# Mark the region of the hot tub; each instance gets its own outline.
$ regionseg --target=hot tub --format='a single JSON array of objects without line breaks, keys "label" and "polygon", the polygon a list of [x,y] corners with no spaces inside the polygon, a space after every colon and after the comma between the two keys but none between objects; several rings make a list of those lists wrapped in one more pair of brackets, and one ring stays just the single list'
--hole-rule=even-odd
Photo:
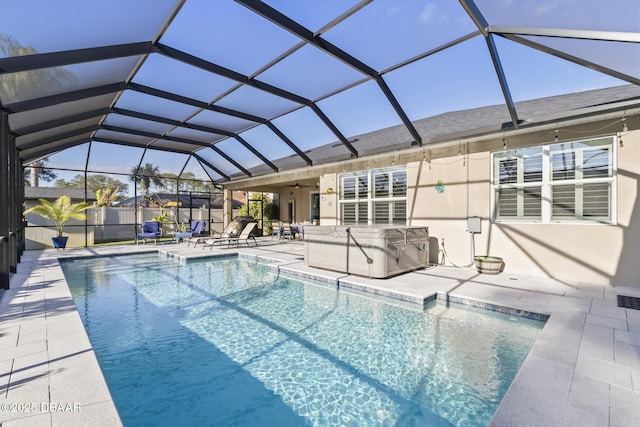
[{"label": "hot tub", "polygon": [[304,257],[306,265],[319,268],[374,278],[385,278],[409,271],[428,267],[428,227],[400,226],[309,226],[304,229],[305,249]]}]

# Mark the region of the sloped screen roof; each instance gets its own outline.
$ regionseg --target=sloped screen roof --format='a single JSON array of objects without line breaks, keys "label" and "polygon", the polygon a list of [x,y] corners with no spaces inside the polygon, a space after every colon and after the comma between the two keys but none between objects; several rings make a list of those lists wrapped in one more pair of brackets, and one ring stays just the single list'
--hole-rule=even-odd
[{"label": "sloped screen roof", "polygon": [[[217,182],[366,155],[370,152],[427,144],[436,139],[491,124],[498,129],[516,129],[541,114],[567,116],[567,110],[597,105],[588,95],[564,106],[560,103],[545,111],[527,110],[526,101],[596,89],[640,85],[640,2],[587,0],[576,2],[468,0],[383,0],[365,1],[343,0],[214,0],[60,0],[26,0],[4,3],[0,17],[0,99],[24,163],[90,143],[87,153],[101,149],[102,156],[79,157],[79,167],[97,170],[110,161],[126,170],[155,156],[171,163],[176,171],[199,168],[213,181]],[[427,119],[453,112],[491,106],[491,123],[451,121],[434,128]],[[621,91],[606,102],[627,99],[629,92]],[[157,152],[176,154],[162,157]]]}]

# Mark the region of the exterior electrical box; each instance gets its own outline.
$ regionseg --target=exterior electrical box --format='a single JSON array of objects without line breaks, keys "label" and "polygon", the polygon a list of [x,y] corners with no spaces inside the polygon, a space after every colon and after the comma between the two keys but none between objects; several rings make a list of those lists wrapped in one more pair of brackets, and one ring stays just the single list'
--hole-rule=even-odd
[{"label": "exterior electrical box", "polygon": [[474,217],[468,217],[467,222],[467,231],[471,233],[481,233],[481,222],[482,218],[477,216],[472,216]]}]

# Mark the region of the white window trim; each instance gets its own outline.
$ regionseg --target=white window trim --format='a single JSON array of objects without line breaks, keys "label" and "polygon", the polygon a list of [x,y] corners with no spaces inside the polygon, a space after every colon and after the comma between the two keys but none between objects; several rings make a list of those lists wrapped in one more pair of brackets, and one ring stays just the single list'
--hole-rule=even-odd
[{"label": "white window trim", "polygon": [[[396,166],[387,168],[371,169],[364,171],[350,172],[338,175],[338,217],[339,224],[343,224],[342,207],[345,204],[355,204],[367,202],[367,225],[374,225],[373,218],[374,217],[373,206],[374,202],[388,202],[403,201],[407,204],[407,199],[408,189],[405,189],[405,196],[387,197],[375,197],[374,180],[375,174],[383,173],[404,172],[407,177],[407,166]],[[368,189],[366,198],[359,197],[356,186],[356,199],[343,200],[341,197],[342,193],[342,184],[344,175],[366,176],[368,181]],[[391,179],[388,186],[391,193],[393,184]],[[405,226],[408,222],[409,218],[405,218]],[[377,225],[391,225],[392,223],[387,224],[374,224]],[[390,208],[390,218],[393,214]]]},{"label": "white window trim", "polygon": [[[605,178],[592,178],[584,180],[580,179],[571,180],[571,184],[592,183],[611,183],[611,198],[610,205],[611,217],[610,221],[598,220],[558,219],[552,219],[552,185],[562,185],[562,181],[554,181],[550,179],[551,174],[550,147],[558,143],[552,143],[542,146],[542,153],[543,159],[542,166],[543,182],[539,183],[505,184],[500,185],[496,184],[494,155],[500,153],[514,150],[508,150],[492,152],[490,156],[490,180],[491,192],[490,196],[491,210],[491,222],[498,224],[551,224],[574,225],[617,225],[617,165],[619,138],[615,135],[596,139],[612,138],[611,162],[612,176]],[[516,219],[502,219],[496,218],[496,188],[523,188],[528,186],[542,187],[541,192],[542,203],[541,208],[541,219],[537,220],[524,218]],[[565,141],[566,142],[580,142],[583,140]]]}]

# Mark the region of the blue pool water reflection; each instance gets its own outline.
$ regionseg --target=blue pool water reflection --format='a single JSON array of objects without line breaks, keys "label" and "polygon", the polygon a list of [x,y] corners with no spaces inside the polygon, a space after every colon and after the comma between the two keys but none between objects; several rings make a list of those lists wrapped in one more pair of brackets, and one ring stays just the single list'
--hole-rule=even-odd
[{"label": "blue pool water reflection", "polygon": [[486,426],[543,326],[542,322],[452,304],[448,306],[434,302],[424,309],[280,275],[268,266],[234,257],[183,263],[153,254],[63,261],[63,270],[124,425],[222,425],[477,426]]}]

